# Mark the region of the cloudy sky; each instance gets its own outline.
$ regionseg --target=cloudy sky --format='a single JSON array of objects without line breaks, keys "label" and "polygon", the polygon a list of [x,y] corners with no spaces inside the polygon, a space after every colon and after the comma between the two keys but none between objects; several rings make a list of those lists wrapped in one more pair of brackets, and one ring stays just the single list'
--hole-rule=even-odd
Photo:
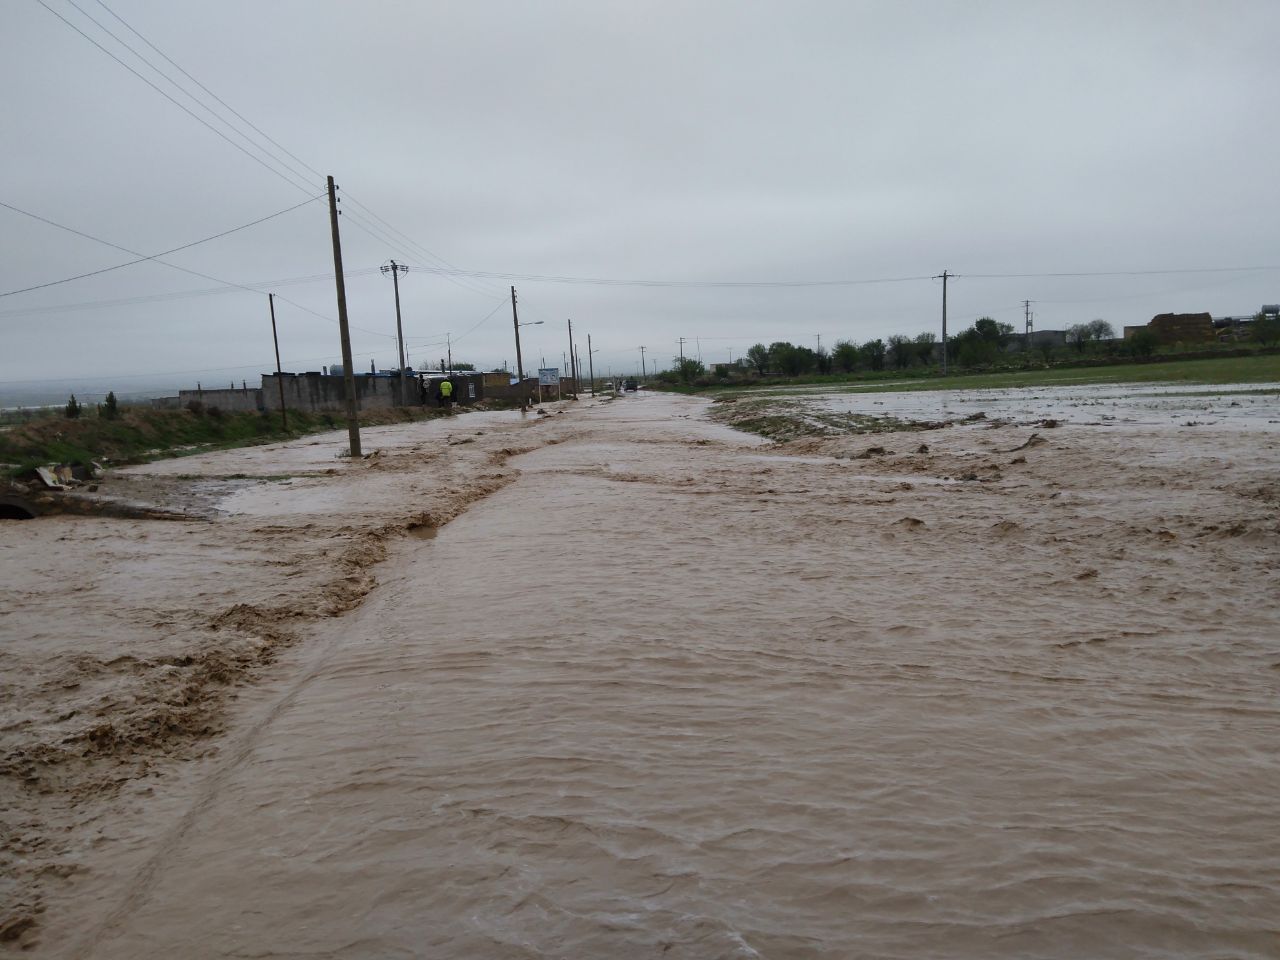
[{"label": "cloudy sky", "polygon": [[[266,291],[275,291],[285,369],[315,369],[340,357],[324,174],[341,186],[343,247],[356,368],[395,364],[392,284],[377,268],[393,258],[411,267],[400,285],[410,360],[439,360],[450,335],[454,358],[490,367],[515,361],[508,287],[517,286],[523,329],[526,368],[561,362],[567,317],[594,341],[597,370],[633,371],[645,354],[667,364],[684,336],[686,352],[717,361],[779,338],[812,345],[939,329],[942,270],[960,275],[949,288],[953,332],[985,314],[1020,325],[1025,298],[1046,330],[1102,316],[1118,328],[1167,310],[1243,314],[1280,299],[1280,57],[1280,3],[1259,2],[907,2],[749,2],[417,2],[305,0],[5,0],[0,41],[4,143],[0,206],[0,387],[44,381],[83,383],[85,390],[252,380],[273,364]],[[154,260],[58,283],[244,226],[239,231]]]}]

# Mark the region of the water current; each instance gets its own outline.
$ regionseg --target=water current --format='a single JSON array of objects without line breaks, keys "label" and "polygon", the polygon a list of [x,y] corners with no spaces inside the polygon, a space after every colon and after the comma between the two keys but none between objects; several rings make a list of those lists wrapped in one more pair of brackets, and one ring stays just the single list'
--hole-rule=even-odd
[{"label": "water current", "polygon": [[[1126,493],[1086,466],[1077,480],[1092,496],[1086,507],[1060,508],[1030,479],[998,498],[989,487],[869,482],[856,465],[822,457],[782,458],[695,416],[680,398],[635,397],[586,413],[576,435],[513,460],[522,476],[431,537],[406,540],[370,600],[315,638],[311,665],[294,680],[244,762],[229,771],[147,886],[83,952],[96,958],[181,956],[579,958],[1280,957],[1280,847],[1276,611],[1235,556],[1214,552],[1152,568],[1159,542],[1125,553],[1133,537],[1104,520]],[[1082,567],[1088,556],[1113,559],[1103,583]]]}]

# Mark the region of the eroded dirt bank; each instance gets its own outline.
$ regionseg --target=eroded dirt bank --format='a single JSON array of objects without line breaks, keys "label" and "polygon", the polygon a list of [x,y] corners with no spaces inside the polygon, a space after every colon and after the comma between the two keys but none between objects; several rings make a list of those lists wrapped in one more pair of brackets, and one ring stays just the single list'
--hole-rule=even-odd
[{"label": "eroded dirt bank", "polygon": [[49,913],[110,886],[109,878],[90,876],[93,848],[118,841],[121,810],[142,811],[154,786],[165,791],[193,772],[179,762],[217,756],[231,700],[322,620],[349,612],[375,587],[390,542],[432,531],[512,479],[508,458],[554,437],[557,408],[544,417],[503,412],[365,429],[365,460],[344,461],[345,432],[116,470],[103,484],[103,493],[129,506],[153,506],[191,520],[62,516],[0,525],[0,608],[4,611],[0,666],[3,719],[0,729],[0,871],[3,875],[0,943],[19,948],[41,944]]},{"label": "eroded dirt bank", "polygon": [[[242,693],[215,755],[155,782],[155,793],[98,815],[106,841],[77,852],[82,871],[61,882],[90,901],[79,913],[50,911],[39,950],[54,957],[777,957],[1273,957],[1280,942],[1280,750],[1280,608],[1273,590],[1280,559],[1280,437],[1214,428],[963,423],[930,431],[815,437],[773,447],[706,421],[701,401],[645,395],[557,418],[542,445],[474,439],[523,452],[504,467],[519,474],[428,539],[386,537],[376,588],[344,616],[306,620],[307,643],[284,648],[279,666]],[[290,498],[275,484],[226,501],[288,527]],[[380,490],[376,471],[356,490]]]}]

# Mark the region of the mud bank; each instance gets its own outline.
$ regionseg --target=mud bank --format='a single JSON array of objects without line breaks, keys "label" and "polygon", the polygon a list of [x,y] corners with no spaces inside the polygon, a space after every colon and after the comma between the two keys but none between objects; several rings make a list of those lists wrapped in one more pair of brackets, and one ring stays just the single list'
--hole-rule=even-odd
[{"label": "mud bank", "polygon": [[0,610],[4,611],[0,666],[3,719],[0,723],[0,901],[0,943],[19,948],[38,945],[43,915],[69,900],[87,870],[87,851],[112,839],[114,818],[157,785],[171,786],[192,761],[217,757],[232,702],[319,622],[357,607],[375,586],[390,542],[441,526],[513,478],[507,459],[554,436],[555,406],[545,417],[496,412],[364,429],[367,457],[353,462],[343,458],[346,433],[325,434],[286,443],[211,453],[111,471],[98,498],[82,497],[76,513],[0,525]]}]

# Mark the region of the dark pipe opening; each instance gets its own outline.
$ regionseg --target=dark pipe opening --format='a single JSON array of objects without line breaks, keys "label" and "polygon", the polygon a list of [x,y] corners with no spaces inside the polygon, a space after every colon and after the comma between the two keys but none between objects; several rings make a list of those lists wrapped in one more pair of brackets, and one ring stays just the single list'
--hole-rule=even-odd
[{"label": "dark pipe opening", "polygon": [[33,510],[21,504],[10,501],[0,501],[0,520],[27,520],[34,519],[36,515]]}]

